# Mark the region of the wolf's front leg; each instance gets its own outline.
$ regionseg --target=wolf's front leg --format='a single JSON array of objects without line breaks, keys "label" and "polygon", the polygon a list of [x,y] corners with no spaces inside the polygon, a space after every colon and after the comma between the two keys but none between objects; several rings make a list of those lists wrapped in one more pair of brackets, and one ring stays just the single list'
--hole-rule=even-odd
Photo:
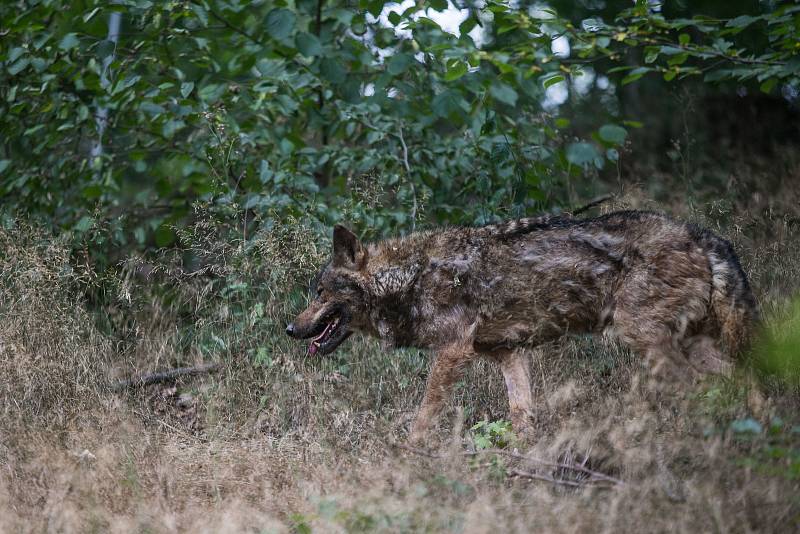
[{"label": "wolf's front leg", "polygon": [[505,382],[507,388],[511,419],[515,432],[522,438],[530,437],[531,421],[533,410],[532,394],[528,366],[524,352],[520,350],[511,350],[500,357],[500,363]]},{"label": "wolf's front leg", "polygon": [[467,365],[475,356],[471,338],[447,345],[439,350],[429,376],[423,401],[412,427],[410,442],[417,444],[424,442],[428,432],[440,414],[444,403],[450,395],[453,386]]}]

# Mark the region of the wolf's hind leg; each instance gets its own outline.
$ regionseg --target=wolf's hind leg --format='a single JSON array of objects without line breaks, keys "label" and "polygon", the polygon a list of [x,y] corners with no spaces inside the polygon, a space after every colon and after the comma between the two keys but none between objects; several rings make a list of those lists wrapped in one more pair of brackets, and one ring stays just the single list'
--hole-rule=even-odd
[{"label": "wolf's hind leg", "polygon": [[412,427],[410,442],[418,444],[424,442],[426,435],[431,427],[436,421],[446,400],[450,396],[453,385],[458,379],[468,363],[475,358],[471,335],[468,340],[460,340],[439,350],[429,376],[423,401]]},{"label": "wolf's hind leg", "polygon": [[634,313],[618,309],[614,317],[614,332],[619,339],[636,353],[644,357],[650,370],[651,377],[658,382],[684,382],[687,378],[687,369],[690,373],[694,370],[689,364],[686,354],[680,346],[681,342],[673,330],[658,317],[647,316],[646,312]]},{"label": "wolf's hind leg", "polygon": [[511,420],[516,433],[522,437],[528,434],[530,429],[530,423],[533,411],[533,405],[529,371],[524,352],[520,350],[513,350],[503,355],[499,360],[507,389],[509,402]]}]

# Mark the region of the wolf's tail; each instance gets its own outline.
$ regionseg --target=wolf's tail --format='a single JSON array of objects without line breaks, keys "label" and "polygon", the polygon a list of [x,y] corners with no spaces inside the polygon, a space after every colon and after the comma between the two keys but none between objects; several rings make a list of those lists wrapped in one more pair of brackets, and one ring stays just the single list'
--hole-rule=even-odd
[{"label": "wolf's tail", "polygon": [[700,242],[706,250],[712,274],[711,308],[719,328],[722,343],[732,357],[746,349],[751,341],[754,330],[759,318],[758,308],[749,283],[731,244],[726,240],[706,230],[701,230]]}]

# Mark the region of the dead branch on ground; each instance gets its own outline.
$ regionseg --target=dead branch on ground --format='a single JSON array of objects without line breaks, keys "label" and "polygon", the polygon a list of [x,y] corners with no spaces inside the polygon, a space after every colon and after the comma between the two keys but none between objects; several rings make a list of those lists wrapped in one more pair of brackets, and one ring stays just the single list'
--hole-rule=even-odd
[{"label": "dead branch on ground", "polygon": [[[480,456],[497,455],[505,456],[517,460],[536,464],[545,467],[557,468],[585,474],[590,478],[579,481],[555,478],[549,475],[538,473],[517,468],[511,468],[507,471],[510,475],[576,487],[587,485],[598,487],[622,486],[626,483],[622,480],[588,468],[580,464],[549,461],[503,449],[487,449],[476,451],[464,451],[459,454],[463,456],[474,457]],[[445,459],[448,455],[434,453],[407,445],[399,443],[390,443],[393,447],[433,459]]]},{"label": "dead branch on ground", "polygon": [[219,363],[209,363],[196,366],[177,368],[161,372],[144,375],[127,380],[120,381],[112,385],[112,391],[121,391],[135,387],[141,387],[161,383],[173,381],[181,377],[211,373],[221,369],[222,365]]}]

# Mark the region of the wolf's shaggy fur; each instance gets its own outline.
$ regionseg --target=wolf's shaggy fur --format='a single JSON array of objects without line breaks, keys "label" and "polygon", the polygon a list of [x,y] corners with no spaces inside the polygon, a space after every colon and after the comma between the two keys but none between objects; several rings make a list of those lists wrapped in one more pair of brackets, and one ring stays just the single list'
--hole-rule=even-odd
[{"label": "wolf's shaggy fur", "polygon": [[334,231],[333,258],[316,279],[317,296],[286,330],[292,336],[302,338],[315,337],[309,352],[331,353],[354,329],[380,338],[387,346],[431,348],[437,352],[424,399],[412,431],[412,440],[421,440],[436,417],[463,368],[478,355],[499,361],[508,390],[512,421],[523,432],[532,411],[531,388],[527,368],[517,347],[539,345],[567,334],[600,333],[612,335],[648,360],[654,371],[683,368],[701,372],[726,373],[735,355],[746,345],[757,310],[748,282],[730,243],[710,231],[652,212],[622,211],[591,219],[564,217],[526,218],[478,228],[452,228],[418,233],[363,246],[350,231],[338,225]]}]

